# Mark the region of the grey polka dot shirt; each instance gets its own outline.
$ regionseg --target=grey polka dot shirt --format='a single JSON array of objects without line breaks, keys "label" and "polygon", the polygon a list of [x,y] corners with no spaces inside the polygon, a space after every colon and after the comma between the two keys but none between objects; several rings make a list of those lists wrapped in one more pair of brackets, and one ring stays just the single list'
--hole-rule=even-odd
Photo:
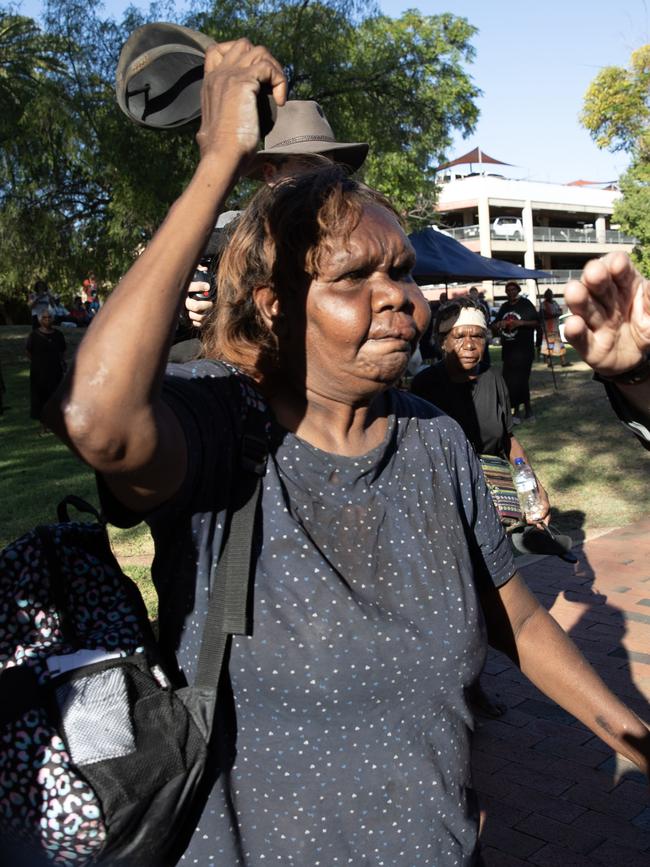
[{"label": "grey polka dot shirt", "polygon": [[[374,867],[468,867],[476,859],[477,813],[471,788],[470,759],[471,716],[464,692],[481,670],[487,645],[478,592],[487,581],[499,586],[513,575],[513,560],[475,457],[458,425],[426,402],[394,390],[387,395],[391,409],[386,439],[366,456],[348,458],[323,452],[269,421],[271,456],[264,482],[254,587],[253,636],[233,639],[229,669],[236,722],[236,753],[224,760],[182,864],[227,867],[368,865]],[[198,651],[212,565],[218,553],[242,413],[264,409],[252,385],[241,376],[241,402],[235,407],[224,371],[205,361],[169,367],[165,395],[184,428],[190,457],[186,481],[175,500],[149,518],[156,543],[154,577],[159,592],[161,638],[191,680]]]}]

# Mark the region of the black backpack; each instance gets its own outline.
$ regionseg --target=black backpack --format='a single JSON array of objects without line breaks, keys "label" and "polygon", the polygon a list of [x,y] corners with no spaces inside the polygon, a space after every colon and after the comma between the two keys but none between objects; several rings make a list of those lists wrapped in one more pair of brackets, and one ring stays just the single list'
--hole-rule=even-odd
[{"label": "black backpack", "polygon": [[[245,430],[242,439],[240,468],[229,511],[229,529],[215,573],[195,680],[190,686],[165,669],[138,589],[122,572],[111,551],[104,522],[91,505],[71,496],[58,507],[58,524],[38,527],[4,549],[0,554],[0,865],[9,867],[113,865],[124,867],[164,867],[175,864],[188,844],[209,789],[209,772],[215,751],[213,732],[219,682],[224,689],[229,634],[247,634],[247,596],[251,573],[251,550],[255,515],[268,453],[265,436]],[[70,522],[67,509],[70,504],[95,514],[96,523]]]}]

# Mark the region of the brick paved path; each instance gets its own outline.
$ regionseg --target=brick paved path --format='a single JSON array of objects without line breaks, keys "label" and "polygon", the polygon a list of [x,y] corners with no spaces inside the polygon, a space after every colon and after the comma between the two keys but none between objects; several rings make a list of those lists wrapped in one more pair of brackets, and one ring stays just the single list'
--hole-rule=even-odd
[{"label": "brick paved path", "polygon": [[[519,867],[529,864],[550,867],[650,867],[650,790],[636,767],[618,757],[577,720],[553,704],[536,689],[502,655],[491,651],[482,681],[489,695],[497,693],[508,706],[507,714],[497,720],[479,719],[473,756],[474,778],[484,817],[482,839],[487,867]],[[530,588],[571,636],[613,691],[649,723],[650,715],[650,519],[587,541],[574,550],[581,560],[572,566],[555,557],[540,558],[521,569]]]}]

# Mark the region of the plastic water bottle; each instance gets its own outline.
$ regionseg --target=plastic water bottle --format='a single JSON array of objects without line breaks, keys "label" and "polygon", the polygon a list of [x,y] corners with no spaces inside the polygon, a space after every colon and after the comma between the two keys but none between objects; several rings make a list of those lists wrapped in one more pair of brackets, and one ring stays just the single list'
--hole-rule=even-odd
[{"label": "plastic water bottle", "polygon": [[516,458],[514,462],[514,481],[521,507],[524,512],[526,517],[529,522],[535,522],[541,520],[544,514],[544,506],[540,494],[536,478],[530,466],[526,464],[523,458]]}]

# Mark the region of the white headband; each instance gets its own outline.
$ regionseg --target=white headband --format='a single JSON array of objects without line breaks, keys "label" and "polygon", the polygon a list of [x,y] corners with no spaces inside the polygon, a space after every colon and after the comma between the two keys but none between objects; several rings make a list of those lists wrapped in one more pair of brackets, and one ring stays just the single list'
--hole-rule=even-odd
[{"label": "white headband", "polygon": [[442,334],[446,334],[453,328],[459,326],[472,325],[487,330],[487,325],[484,313],[480,310],[475,308],[461,307],[458,314],[454,313],[448,318],[441,321],[438,331]]}]

